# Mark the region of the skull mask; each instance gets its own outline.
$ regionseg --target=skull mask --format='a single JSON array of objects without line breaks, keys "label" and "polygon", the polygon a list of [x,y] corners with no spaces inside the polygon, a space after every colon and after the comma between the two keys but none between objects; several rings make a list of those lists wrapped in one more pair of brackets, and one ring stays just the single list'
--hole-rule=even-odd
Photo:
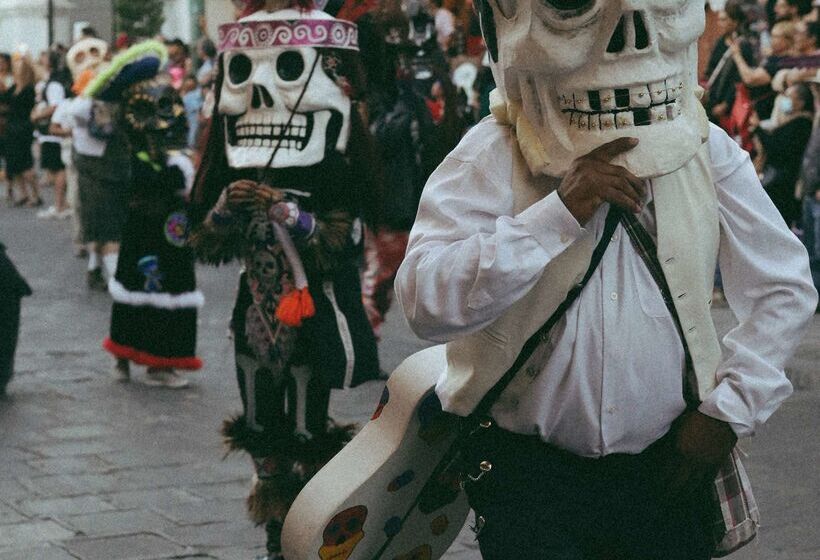
[{"label": "skull mask", "polygon": [[273,12],[262,10],[233,24],[220,27],[220,48],[223,52],[223,81],[220,92],[218,111],[224,117],[227,152],[230,167],[236,168],[264,168],[269,166],[274,168],[303,167],[320,163],[328,150],[345,151],[349,137],[351,102],[344,80],[333,73],[338,60],[333,54],[336,49],[357,50],[357,30],[354,24],[333,18],[324,12],[287,9]]},{"label": "skull mask", "polygon": [[187,126],[184,107],[180,96],[172,86],[169,77],[165,75],[140,82],[130,87],[125,96],[123,115],[127,130],[132,138],[139,145],[149,138],[153,142],[159,140],[164,147],[184,146]]},{"label": "skull mask", "polygon": [[95,70],[104,60],[107,54],[108,48],[107,43],[102,40],[94,38],[89,38],[78,41],[71,47],[66,56],[66,61],[72,75],[76,80],[83,72],[90,69]]},{"label": "skull mask", "polygon": [[697,40],[704,27],[704,3],[697,0],[486,0],[481,12],[482,25],[494,63],[493,69],[501,94],[510,104],[520,104],[525,118],[537,134],[546,155],[546,173],[562,176],[574,159],[607,142],[623,136],[639,137],[640,145],[613,160],[644,178],[673,172],[692,158],[708,134],[706,117],[696,95]]}]

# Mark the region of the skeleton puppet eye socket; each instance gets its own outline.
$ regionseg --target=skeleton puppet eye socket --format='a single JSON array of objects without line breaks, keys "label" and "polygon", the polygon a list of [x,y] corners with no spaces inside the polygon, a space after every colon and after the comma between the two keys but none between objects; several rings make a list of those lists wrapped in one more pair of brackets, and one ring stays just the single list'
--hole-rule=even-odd
[{"label": "skeleton puppet eye socket", "polygon": [[517,0],[495,0],[501,13],[505,18],[509,18],[513,16],[516,10]]},{"label": "skeleton puppet eye socket", "polygon": [[252,71],[253,65],[252,61],[246,54],[239,53],[231,57],[228,66],[228,77],[231,83],[235,85],[240,85],[249,79]]},{"label": "skeleton puppet eye socket", "polygon": [[301,54],[297,51],[286,51],[279,56],[276,63],[276,67],[278,75],[283,81],[290,82],[297,80],[302,74],[305,67],[305,63]]},{"label": "skeleton puppet eye socket", "polygon": [[596,2],[596,0],[542,0],[543,3],[549,7],[551,7],[560,12],[561,17],[574,17],[582,14],[590,9]]}]

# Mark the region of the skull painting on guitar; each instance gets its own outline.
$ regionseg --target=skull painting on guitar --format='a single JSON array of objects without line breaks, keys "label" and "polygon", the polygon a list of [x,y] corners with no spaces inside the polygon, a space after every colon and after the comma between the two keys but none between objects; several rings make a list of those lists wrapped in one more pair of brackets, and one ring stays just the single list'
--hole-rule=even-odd
[{"label": "skull painting on guitar", "polygon": [[223,28],[220,43],[226,46],[223,56],[223,78],[219,97],[218,112],[225,116],[225,136],[229,165],[234,168],[266,168],[275,150],[279,147],[271,164],[272,168],[305,167],[320,163],[331,148],[344,154],[350,133],[350,114],[352,102],[346,91],[327,73],[329,50],[313,46],[317,40],[334,31],[328,24],[342,23],[323,12],[317,11],[303,12],[292,8],[270,13],[263,10]]},{"label": "skull painting on guitar", "polygon": [[602,144],[625,135],[640,138],[639,146],[614,160],[644,178],[673,172],[692,158],[708,134],[706,118],[697,96],[697,39],[705,28],[704,3],[697,0],[483,0],[480,17],[493,61],[493,69],[502,97],[519,105],[543,145],[549,175],[563,176],[573,160]]},{"label": "skull painting on guitar", "polygon": [[357,544],[365,537],[363,529],[367,514],[367,507],[360,505],[345,509],[334,516],[323,532],[323,544],[319,550],[319,555],[322,560],[346,560],[352,553]]}]

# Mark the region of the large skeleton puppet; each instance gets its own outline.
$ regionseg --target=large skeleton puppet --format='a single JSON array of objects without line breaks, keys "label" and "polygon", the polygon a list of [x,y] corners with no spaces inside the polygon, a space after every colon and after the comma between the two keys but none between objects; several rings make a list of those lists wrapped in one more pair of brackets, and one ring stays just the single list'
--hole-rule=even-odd
[{"label": "large skeleton puppet", "polygon": [[351,428],[333,423],[327,418],[330,389],[351,387],[376,377],[379,371],[374,337],[362,305],[358,268],[363,222],[374,187],[374,172],[367,135],[356,105],[357,94],[363,93],[357,59],[357,26],[304,6],[278,7],[269,5],[219,30],[220,57],[215,112],[195,190],[192,243],[201,259],[216,265],[238,258],[244,265],[232,320],[238,382],[245,411],[225,423],[223,433],[230,449],[246,451],[253,459],[257,474],[248,504],[252,520],[268,526],[268,549],[273,556],[278,552],[279,527],[292,500],[310,476],[349,440]]},{"label": "large skeleton puppet", "polygon": [[477,4],[497,86],[493,114],[514,126],[519,144],[532,173],[562,176],[576,158],[609,141],[626,135],[639,138],[639,146],[614,160],[641,178],[657,177],[677,170],[692,158],[708,135],[708,122],[698,98],[702,92],[697,84],[697,40],[705,25],[703,0],[481,0]]}]

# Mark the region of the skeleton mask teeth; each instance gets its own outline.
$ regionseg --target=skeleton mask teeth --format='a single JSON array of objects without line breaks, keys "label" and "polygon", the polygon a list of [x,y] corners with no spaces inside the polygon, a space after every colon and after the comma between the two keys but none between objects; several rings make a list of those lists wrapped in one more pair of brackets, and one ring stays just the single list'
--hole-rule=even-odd
[{"label": "skeleton mask teeth", "polygon": [[292,150],[301,151],[306,148],[313,131],[314,119],[312,114],[295,114],[290,124],[285,121],[281,121],[271,118],[250,118],[244,117],[237,120],[235,126],[230,127],[229,141],[232,146],[274,148],[278,145],[280,150]]},{"label": "skeleton mask teeth", "polygon": [[580,130],[601,131],[659,124],[673,120],[681,114],[680,102],[675,101],[684,87],[681,78],[673,77],[660,82],[656,82],[640,86],[594,90],[584,92],[560,93],[557,97],[557,105],[560,112],[567,116],[569,125]]}]

